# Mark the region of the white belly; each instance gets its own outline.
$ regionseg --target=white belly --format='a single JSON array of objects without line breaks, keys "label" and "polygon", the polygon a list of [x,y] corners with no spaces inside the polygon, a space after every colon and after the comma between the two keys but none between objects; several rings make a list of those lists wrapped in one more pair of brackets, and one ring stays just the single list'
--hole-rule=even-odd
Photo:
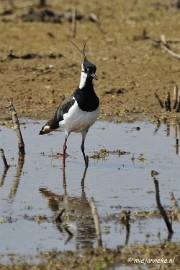
[{"label": "white belly", "polygon": [[78,104],[76,100],[75,102],[71,108],[69,109],[68,113],[64,114],[63,118],[65,119],[59,122],[60,131],[61,130],[63,130],[68,133],[73,132],[81,132],[87,129],[94,124],[99,114],[99,106],[95,111],[91,112],[87,112],[82,110],[78,107]]}]

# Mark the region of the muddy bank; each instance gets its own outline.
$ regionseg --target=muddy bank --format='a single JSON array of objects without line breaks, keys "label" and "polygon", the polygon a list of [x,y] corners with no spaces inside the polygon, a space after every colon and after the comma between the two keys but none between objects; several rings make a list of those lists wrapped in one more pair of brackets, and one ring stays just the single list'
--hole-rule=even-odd
[{"label": "muddy bank", "polygon": [[[76,31],[76,37],[72,38],[71,19],[65,19],[60,22],[36,21],[24,21],[22,16],[29,13],[34,4],[30,1],[26,4],[19,0],[15,2],[16,8],[11,12],[7,12],[11,7],[1,5],[0,20],[0,112],[0,119],[8,115],[5,106],[8,100],[12,100],[20,116],[26,116],[38,118],[49,118],[62,100],[72,94],[74,90],[79,83],[80,69],[82,58],[71,43],[72,39],[78,46],[82,46],[88,38],[87,55],[90,60],[97,65],[97,74],[99,79],[95,84],[96,91],[101,101],[101,118],[111,118],[115,116],[119,119],[131,120],[137,118],[139,114],[154,115],[164,118],[163,112],[154,96],[155,90],[163,99],[168,91],[173,91],[174,84],[179,84],[179,61],[165,52],[161,47],[154,45],[154,41],[160,39],[160,35],[164,34],[167,39],[178,38],[179,26],[179,9],[168,1],[133,1],[132,3],[115,1],[111,3],[104,1],[102,6],[101,2],[91,1],[91,5],[80,0],[75,4],[68,0],[62,8],[56,0],[50,2],[45,9],[51,10],[54,14],[61,14],[75,7],[78,14],[82,15],[81,21],[77,16]],[[176,42],[169,45],[176,53],[180,53],[180,44]],[[95,14],[98,21],[89,20],[89,14]],[[177,118],[171,113],[167,113],[165,118]],[[36,12],[42,12],[42,8],[35,7]],[[8,57],[11,53],[18,57]]]}]

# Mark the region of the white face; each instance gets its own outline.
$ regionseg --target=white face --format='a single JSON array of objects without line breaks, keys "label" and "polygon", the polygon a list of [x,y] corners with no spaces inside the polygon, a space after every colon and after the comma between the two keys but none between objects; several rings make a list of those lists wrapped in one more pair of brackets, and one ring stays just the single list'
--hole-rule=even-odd
[{"label": "white face", "polygon": [[84,67],[82,63],[81,68],[82,72],[84,72]]},{"label": "white face", "polygon": [[84,72],[84,70],[83,63],[81,66],[82,68],[80,80],[79,87],[81,90],[85,85],[87,77],[87,73]]}]

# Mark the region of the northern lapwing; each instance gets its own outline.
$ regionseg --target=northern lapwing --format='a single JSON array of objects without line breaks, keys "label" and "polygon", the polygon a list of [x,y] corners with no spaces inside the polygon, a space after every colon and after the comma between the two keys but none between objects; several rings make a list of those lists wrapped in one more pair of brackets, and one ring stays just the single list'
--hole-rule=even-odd
[{"label": "northern lapwing", "polygon": [[88,60],[85,54],[85,43],[84,47],[82,51],[74,44],[76,48],[80,51],[83,56],[83,62],[81,66],[81,70],[80,81],[79,85],[74,92],[73,95],[64,100],[58,107],[53,118],[48,121],[42,128],[39,134],[41,135],[46,134],[56,129],[58,129],[65,132],[65,138],[63,148],[63,164],[65,168],[66,147],[67,140],[71,132],[81,133],[82,137],[81,150],[82,151],[86,167],[88,167],[88,157],[85,153],[84,146],[86,136],[89,129],[95,122],[99,114],[99,99],[95,93],[93,83],[93,79],[97,79],[96,74],[96,66]]}]

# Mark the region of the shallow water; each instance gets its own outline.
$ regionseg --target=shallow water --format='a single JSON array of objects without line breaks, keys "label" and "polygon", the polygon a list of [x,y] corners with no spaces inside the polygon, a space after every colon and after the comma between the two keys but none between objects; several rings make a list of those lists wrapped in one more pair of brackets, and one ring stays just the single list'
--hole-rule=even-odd
[{"label": "shallow water", "polygon": [[[7,262],[10,253],[15,253],[21,256],[33,256],[39,252],[53,249],[60,250],[76,250],[81,251],[85,248],[100,245],[97,240],[94,222],[89,202],[93,196],[99,216],[102,241],[103,246],[113,248],[139,243],[147,243],[152,244],[165,241],[168,237],[168,232],[164,220],[160,217],[137,218],[136,213],[140,212],[157,210],[155,195],[155,186],[151,173],[152,169],[160,173],[155,177],[159,182],[160,196],[161,202],[166,210],[171,210],[171,203],[169,197],[169,192],[173,192],[176,198],[179,199],[180,190],[179,175],[179,155],[178,150],[175,146],[177,135],[175,129],[162,124],[157,131],[156,126],[150,123],[140,122],[121,124],[99,121],[90,129],[85,145],[86,153],[91,157],[82,188],[81,183],[84,171],[84,161],[80,150],[81,136],[77,134],[73,134],[69,137],[68,144],[65,175],[63,177],[62,162],[62,157],[57,158],[56,154],[61,152],[65,134],[59,132],[39,137],[38,133],[45,121],[36,121],[24,119],[20,121],[22,133],[25,143],[26,152],[24,164],[18,163],[18,154],[16,138],[14,131],[4,126],[0,126],[0,148],[3,148],[8,162],[11,166],[8,171],[4,173],[2,160],[0,160],[0,247],[1,261]],[[130,233],[120,220],[119,216],[124,210],[131,211],[130,228]],[[180,241],[180,228],[176,220],[172,224],[174,232],[170,241]],[[108,150],[102,158],[96,160],[92,157],[102,149]],[[55,222],[55,218],[64,209],[61,222]],[[121,156],[117,150],[125,151]],[[66,186],[62,185],[66,180]]]}]

